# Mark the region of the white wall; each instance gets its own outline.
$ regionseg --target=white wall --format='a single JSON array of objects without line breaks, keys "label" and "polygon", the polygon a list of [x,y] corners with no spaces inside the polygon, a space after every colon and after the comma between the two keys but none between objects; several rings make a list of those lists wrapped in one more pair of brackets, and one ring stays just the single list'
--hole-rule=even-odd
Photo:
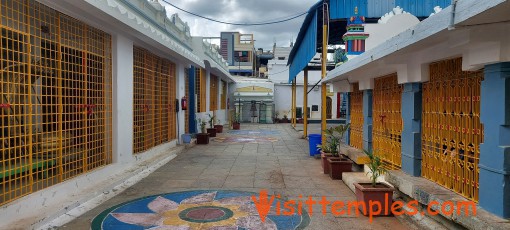
[{"label": "white wall", "polygon": [[184,110],[182,110],[181,105],[181,100],[185,95],[185,69],[187,65],[181,63],[177,63],[176,65],[177,81],[177,88],[176,97],[179,101],[179,112],[177,113],[177,117],[178,127],[176,127],[177,131],[177,137],[179,141],[179,143],[182,143],[181,134],[185,134],[185,116],[186,114]]},{"label": "white wall", "polygon": [[126,38],[121,35],[117,35],[113,37],[112,63],[113,67],[113,125],[113,163],[122,163],[129,162],[132,158],[133,148],[133,144],[125,144],[133,142],[133,105],[134,99],[132,95],[134,91],[133,80],[134,77],[132,65],[133,61],[133,41]]},{"label": "white wall", "polygon": [[[291,111],[292,89],[292,85],[275,84],[275,111],[279,113],[279,118],[283,118],[283,111]],[[311,112],[310,118],[317,119],[321,119],[321,88],[318,84],[308,95],[308,106]],[[304,92],[303,91],[303,85],[296,85],[296,107],[303,107]],[[337,107],[337,96],[335,92],[334,96],[331,96],[332,102],[332,119],[337,119],[337,112],[336,114]],[[311,111],[313,105],[318,105],[319,110],[315,112]],[[313,85],[308,85],[308,89],[307,92],[311,90]],[[291,119],[291,115],[289,112],[288,118]]]},{"label": "white wall", "polygon": [[389,39],[414,26],[419,23],[419,19],[410,14],[399,14],[391,17],[386,23],[382,24],[365,24],[365,33],[370,34],[366,41],[366,45],[365,49],[369,50],[379,45]]},{"label": "white wall", "polygon": [[[292,90],[292,85],[275,85],[275,92],[274,96],[275,102],[275,111],[279,113],[279,118],[283,118],[284,111],[289,111],[291,110]],[[312,108],[312,105],[318,105],[320,109],[316,112],[311,112],[310,117],[316,119],[321,119],[321,91],[319,86],[319,90],[312,90],[308,95],[308,107]],[[303,107],[303,85],[296,86],[297,91],[296,96],[297,97],[296,104],[297,107]],[[309,86],[307,91],[311,90],[313,86]],[[288,116],[289,120],[292,116],[289,112]]]},{"label": "white wall", "polygon": [[[218,83],[217,81],[218,87],[218,99],[217,97],[218,105],[216,112],[215,110],[215,115],[217,120],[220,120],[220,125],[224,125],[227,124],[228,126],[228,111],[225,107],[225,109],[221,109],[222,101],[221,102],[222,97],[223,81],[220,80],[222,79],[218,77]],[[228,86],[227,88],[227,96],[228,94]],[[225,97],[225,99],[226,101],[228,97]]]},{"label": "white wall", "polygon": [[[288,83],[289,77],[289,66],[286,66],[286,61],[276,60],[270,60],[268,63],[268,79],[275,83]],[[308,84],[314,84],[321,79],[321,71],[308,71]],[[302,71],[297,75],[296,80],[297,84],[304,84],[304,72]]]}]

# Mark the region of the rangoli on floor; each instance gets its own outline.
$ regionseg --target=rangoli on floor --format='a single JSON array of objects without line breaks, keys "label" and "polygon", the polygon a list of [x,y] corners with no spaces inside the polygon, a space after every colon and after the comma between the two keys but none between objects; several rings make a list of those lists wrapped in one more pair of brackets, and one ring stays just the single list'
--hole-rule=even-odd
[{"label": "rangoli on floor", "polygon": [[280,133],[279,131],[273,130],[230,130],[229,129],[228,134],[237,135],[252,135],[257,136],[274,135],[279,135]]},{"label": "rangoli on floor", "polygon": [[[304,209],[301,215],[296,214],[288,216],[276,215],[274,206],[263,222],[260,217],[251,196],[259,194],[249,192],[216,190],[208,191],[190,191],[171,193],[147,197],[127,202],[106,210],[93,219],[91,230],[105,230],[114,229],[118,230],[131,229],[149,229],[182,230],[189,229],[218,230],[268,229],[302,229],[308,225],[310,218]],[[280,200],[274,199],[273,206]]]},{"label": "rangoli on floor", "polygon": [[277,138],[267,137],[247,136],[225,136],[221,137],[217,137],[213,140],[217,142],[224,143],[255,143],[253,144],[262,143],[273,142],[277,142],[278,140]]}]

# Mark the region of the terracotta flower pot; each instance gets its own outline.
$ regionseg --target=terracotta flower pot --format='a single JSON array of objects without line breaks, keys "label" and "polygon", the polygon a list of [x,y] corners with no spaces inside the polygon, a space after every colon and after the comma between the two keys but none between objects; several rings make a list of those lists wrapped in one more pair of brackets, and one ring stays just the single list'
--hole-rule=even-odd
[{"label": "terracotta flower pot", "polygon": [[327,159],[329,167],[329,174],[332,180],[341,180],[342,178],[342,173],[345,172],[351,172],[352,170],[352,163],[353,163],[350,159],[343,157],[329,157]]},{"label": "terracotta flower pot", "polygon": [[329,174],[329,165],[327,161],[327,158],[334,156],[330,153],[326,153],[322,151],[321,152],[321,163],[324,173],[325,174]]},{"label": "terracotta flower pot", "polygon": [[218,131],[214,128],[209,128],[208,127],[207,132],[210,136],[211,137],[216,137],[216,132]]},{"label": "terracotta flower pot", "polygon": [[222,133],[223,131],[223,125],[214,125],[215,130],[216,128],[217,133]]},{"label": "terracotta flower pot", "polygon": [[354,183],[356,196],[358,202],[364,201],[364,205],[360,205],[358,206],[363,215],[368,216],[369,214],[369,204],[380,204],[380,210],[378,205],[372,205],[372,216],[386,216],[391,215],[391,208],[393,200],[393,193],[394,189],[388,185],[383,183],[378,183],[373,188],[371,183]]},{"label": "terracotta flower pot", "polygon": [[235,130],[239,130],[240,128],[240,123],[234,122],[233,125],[233,129]]},{"label": "terracotta flower pot", "polygon": [[196,135],[197,139],[197,144],[208,144],[209,142],[209,134],[207,133],[200,133]]}]

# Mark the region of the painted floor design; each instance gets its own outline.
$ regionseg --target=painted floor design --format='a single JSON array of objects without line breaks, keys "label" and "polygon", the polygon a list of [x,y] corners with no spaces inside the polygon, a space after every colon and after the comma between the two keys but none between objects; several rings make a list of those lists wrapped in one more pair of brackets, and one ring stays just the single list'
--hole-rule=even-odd
[{"label": "painted floor design", "polygon": [[262,130],[229,130],[228,133],[234,135],[251,135],[258,136],[273,135],[277,135],[282,134],[278,131],[274,130],[266,130],[260,129]]},{"label": "painted floor design", "polygon": [[267,137],[246,136],[245,136],[225,136],[221,137],[217,137],[213,139],[213,141],[223,143],[241,143],[246,144],[251,143],[255,144],[262,143],[266,143],[277,142],[278,140],[277,138]]},{"label": "painted floor design", "polygon": [[263,222],[252,199],[253,194],[258,200],[259,194],[248,192],[224,190],[196,190],[191,191],[178,192],[146,197],[121,204],[106,210],[94,218],[91,226],[93,230],[106,230],[113,229],[117,230],[138,229],[162,229],[183,230],[187,229],[214,230],[273,229],[303,229],[309,224],[310,218],[304,209],[301,215],[276,215],[275,205],[283,202],[276,198],[272,203],[271,210]]}]

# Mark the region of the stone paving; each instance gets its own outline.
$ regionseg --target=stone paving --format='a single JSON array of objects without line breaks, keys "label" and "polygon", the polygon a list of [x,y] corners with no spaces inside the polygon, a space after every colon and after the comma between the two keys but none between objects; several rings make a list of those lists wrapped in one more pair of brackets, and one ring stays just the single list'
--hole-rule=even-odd
[{"label": "stone paving", "polygon": [[[262,189],[268,190],[269,194],[281,195],[281,199],[305,200],[309,195],[318,201],[324,196],[331,201],[355,201],[355,196],[342,181],[334,181],[322,173],[320,161],[308,155],[308,142],[300,138],[300,134],[292,128],[290,124],[246,125],[242,123],[241,128],[247,132],[229,133],[229,129],[218,137],[240,138],[245,140],[251,138],[255,140],[241,143],[211,141],[209,145],[198,145],[179,154],[176,158],[124,192],[62,227],[60,229],[90,229],[92,219],[108,208],[133,200],[152,195],[198,190],[217,191],[228,190],[257,193]],[[310,213],[310,221],[305,229],[415,229],[415,227],[394,217],[376,217],[370,224],[368,217],[361,216],[357,217],[353,214],[336,217],[329,212],[324,216],[320,211],[322,205],[314,205],[314,213]],[[248,229],[272,229],[252,226]],[[200,229],[195,225],[194,229]]]}]

